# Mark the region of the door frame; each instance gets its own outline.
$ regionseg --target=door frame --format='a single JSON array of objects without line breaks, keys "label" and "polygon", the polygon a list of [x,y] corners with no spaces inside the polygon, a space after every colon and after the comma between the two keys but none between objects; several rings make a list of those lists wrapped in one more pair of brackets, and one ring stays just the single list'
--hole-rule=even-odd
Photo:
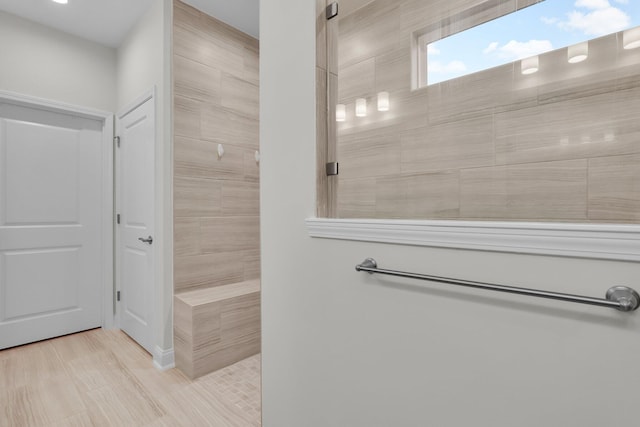
[{"label": "door frame", "polygon": [[114,237],[115,233],[114,222],[114,117],[113,113],[66,103],[8,91],[0,90],[0,101],[15,105],[86,118],[102,122],[102,157],[101,198],[102,202],[101,211],[102,215],[101,222],[102,252],[101,257],[102,297],[101,308],[102,328],[109,329],[116,328],[115,305],[114,258]]},{"label": "door frame", "polygon": [[[151,89],[145,92],[133,101],[127,104],[116,113],[113,125],[114,133],[115,138],[117,135],[116,123],[129,113],[151,99],[153,103],[154,119],[153,137],[154,141],[154,208],[155,206],[156,191],[155,191],[157,168],[156,162],[157,152],[157,128],[155,125],[157,121],[157,101],[156,88],[155,84]],[[120,245],[120,232],[113,220],[113,257],[113,281],[114,285],[112,298],[114,302],[114,320],[119,329],[121,326],[121,308],[116,299],[116,293],[121,290],[122,285],[120,275],[122,255],[122,249]],[[113,154],[113,188],[114,192],[113,201],[113,211],[114,217],[121,204],[120,198],[122,193],[120,187],[121,183],[120,176],[121,169],[120,164],[121,160],[120,156],[115,153],[117,149],[114,143]],[[152,257],[154,274],[152,290],[153,294],[149,296],[152,302],[152,311],[151,315],[152,319],[153,342],[154,350],[152,353],[154,360],[158,357],[155,333],[160,316],[157,312],[156,305],[156,285],[157,281],[155,276],[157,268],[157,256]],[[154,245],[158,245],[157,221],[154,217]]]}]

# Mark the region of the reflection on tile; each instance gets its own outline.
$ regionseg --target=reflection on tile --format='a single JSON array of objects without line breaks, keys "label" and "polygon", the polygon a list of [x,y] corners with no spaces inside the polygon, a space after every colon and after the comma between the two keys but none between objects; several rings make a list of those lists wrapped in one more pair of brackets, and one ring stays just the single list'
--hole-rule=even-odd
[{"label": "reflection on tile", "polygon": [[640,125],[634,113],[640,106],[639,96],[640,90],[635,89],[627,92],[614,92],[578,99],[574,99],[535,107],[496,114],[496,163],[507,164],[573,159],[639,152],[640,148],[636,141],[640,135]]},{"label": "reflection on tile", "polygon": [[632,155],[600,158],[589,160],[589,218],[593,220],[622,221],[635,222],[640,221],[640,154]]},{"label": "reflection on tile", "polygon": [[338,86],[338,99],[340,103],[349,103],[354,102],[356,98],[371,98],[375,93],[375,58],[370,58],[340,70]]},{"label": "reflection on tile", "polygon": [[391,51],[396,48],[400,40],[400,7],[398,2],[378,1],[371,3],[349,15],[340,19],[339,24],[339,32],[340,36],[338,54],[338,60],[339,70],[382,53]]}]

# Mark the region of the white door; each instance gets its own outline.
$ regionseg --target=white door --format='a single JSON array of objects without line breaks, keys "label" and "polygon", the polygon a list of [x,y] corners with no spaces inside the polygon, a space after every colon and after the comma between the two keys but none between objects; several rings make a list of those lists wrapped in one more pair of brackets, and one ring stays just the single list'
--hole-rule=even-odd
[{"label": "white door", "polygon": [[102,183],[102,138],[103,122],[24,106],[0,102],[0,349],[102,326],[102,259],[101,212],[103,192]]},{"label": "white door", "polygon": [[121,141],[117,149],[118,205],[117,212],[120,216],[120,223],[118,227],[118,252],[119,258],[118,269],[120,298],[119,307],[121,329],[152,354],[153,338],[154,266],[154,177],[155,151],[155,113],[154,98],[150,97],[142,103],[119,116],[117,133]]}]

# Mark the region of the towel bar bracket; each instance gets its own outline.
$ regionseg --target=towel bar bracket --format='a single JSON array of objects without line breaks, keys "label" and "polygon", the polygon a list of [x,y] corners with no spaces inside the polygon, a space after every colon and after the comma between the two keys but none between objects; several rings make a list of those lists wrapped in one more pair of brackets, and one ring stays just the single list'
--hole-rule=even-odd
[{"label": "towel bar bracket", "polygon": [[486,283],[413,273],[378,268],[376,260],[372,258],[368,258],[355,267],[356,271],[363,271],[371,274],[375,273],[400,277],[424,280],[441,283],[482,289],[530,296],[593,305],[615,309],[624,312],[631,312],[636,310],[640,305],[640,295],[634,289],[624,286],[614,286],[608,289],[606,293],[605,299],[576,295],[552,292],[540,290]]}]

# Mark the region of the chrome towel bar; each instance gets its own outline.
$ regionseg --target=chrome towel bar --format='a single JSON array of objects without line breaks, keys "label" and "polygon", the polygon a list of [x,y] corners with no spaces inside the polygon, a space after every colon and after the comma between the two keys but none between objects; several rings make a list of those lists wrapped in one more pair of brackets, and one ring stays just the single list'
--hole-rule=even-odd
[{"label": "chrome towel bar", "polygon": [[605,299],[531,289],[471,281],[392,270],[378,268],[377,263],[373,258],[367,258],[360,264],[356,265],[356,271],[361,271],[400,277],[424,280],[441,283],[489,290],[564,301],[613,308],[623,312],[629,312],[634,311],[640,306],[640,296],[634,289],[624,286],[614,286],[607,290]]}]

